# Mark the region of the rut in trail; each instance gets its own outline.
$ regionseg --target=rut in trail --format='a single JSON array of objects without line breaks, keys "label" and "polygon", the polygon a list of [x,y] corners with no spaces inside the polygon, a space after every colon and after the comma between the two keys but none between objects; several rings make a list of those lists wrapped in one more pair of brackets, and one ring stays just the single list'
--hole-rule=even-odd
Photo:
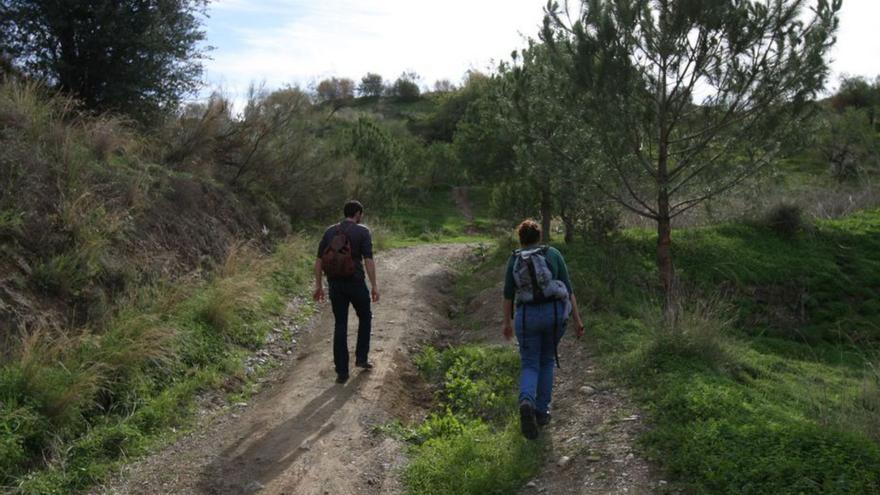
[{"label": "rut in trail", "polygon": [[[412,403],[418,377],[412,369],[410,353],[417,343],[432,339],[449,321],[442,311],[444,294],[454,278],[449,264],[470,252],[464,245],[424,245],[377,254],[377,269],[382,299],[373,306],[373,332],[370,357],[376,368],[366,373],[354,367],[351,379],[344,385],[335,384],[331,345],[333,318],[328,306],[290,361],[277,375],[278,381],[253,398],[246,409],[235,414],[219,415],[166,449],[132,466],[119,482],[104,488],[104,493],[134,494],[185,493],[224,495],[250,493],[301,495],[393,494],[401,491],[398,479],[404,460],[399,442],[375,432],[375,427],[395,418],[407,419],[421,411]],[[352,310],[349,337],[352,352],[357,323]]]}]

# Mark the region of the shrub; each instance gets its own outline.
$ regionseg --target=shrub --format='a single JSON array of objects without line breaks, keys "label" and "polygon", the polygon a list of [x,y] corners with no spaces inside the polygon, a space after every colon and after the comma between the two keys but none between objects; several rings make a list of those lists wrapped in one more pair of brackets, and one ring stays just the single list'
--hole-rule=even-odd
[{"label": "shrub", "polygon": [[767,215],[766,222],[768,227],[781,236],[791,237],[805,229],[806,224],[801,207],[797,205],[788,203],[780,203],[772,208]]},{"label": "shrub", "polygon": [[420,89],[417,83],[411,78],[405,75],[397,79],[390,88],[390,93],[400,101],[405,102],[411,102],[418,101],[420,97]]}]

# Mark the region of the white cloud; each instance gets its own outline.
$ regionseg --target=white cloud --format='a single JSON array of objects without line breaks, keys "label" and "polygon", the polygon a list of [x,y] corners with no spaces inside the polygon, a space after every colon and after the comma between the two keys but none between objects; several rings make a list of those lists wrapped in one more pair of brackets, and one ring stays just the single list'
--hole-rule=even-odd
[{"label": "white cloud", "polygon": [[876,0],[845,0],[840,15],[840,25],[837,42],[831,52],[832,80],[830,86],[835,89],[838,85],[838,80],[841,75],[860,75],[872,79],[880,74],[880,35],[877,31],[878,22],[880,22],[880,3]]},{"label": "white cloud", "polygon": [[[395,79],[403,70],[414,70],[423,77],[423,84],[429,85],[438,79],[459,80],[468,69],[485,69],[508,57],[511,51],[525,46],[525,37],[535,37],[542,19],[545,0],[448,0],[443,2],[418,0],[261,0],[223,0],[212,4],[213,17],[225,19],[223,23],[208,22],[209,42],[220,45],[206,65],[206,79],[211,87],[222,87],[238,99],[252,82],[264,82],[269,88],[292,84],[304,86],[329,76],[359,78],[368,71],[377,72],[387,79]],[[832,51],[832,87],[842,73],[872,77],[880,73],[880,38],[875,32],[880,13],[880,2],[873,0],[847,0],[843,5],[838,43]]]},{"label": "white cloud", "polygon": [[[369,2],[346,0],[327,0],[317,3],[294,0],[253,3],[242,0],[225,0],[213,7],[224,15],[271,16],[265,21],[270,27],[251,26],[233,27],[222,35],[234,38],[236,47],[216,50],[206,68],[208,83],[224,85],[239,93],[252,81],[265,81],[270,88],[291,83],[303,85],[328,76],[359,78],[369,71],[381,73],[386,79],[393,79],[405,70],[414,70],[422,76],[425,84],[441,79],[459,80],[469,68],[484,69],[494,61],[506,59],[512,50],[524,46],[524,36],[536,36],[542,17],[543,0],[450,0],[443,2],[388,0]],[[210,36],[221,36],[209,21]]]}]

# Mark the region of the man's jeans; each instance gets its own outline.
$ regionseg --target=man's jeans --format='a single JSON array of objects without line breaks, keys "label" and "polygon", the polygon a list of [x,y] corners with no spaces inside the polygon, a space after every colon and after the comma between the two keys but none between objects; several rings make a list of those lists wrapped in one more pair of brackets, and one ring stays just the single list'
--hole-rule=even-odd
[{"label": "man's jeans", "polygon": [[349,307],[350,303],[354,308],[359,320],[357,340],[355,354],[357,363],[366,362],[369,350],[372,317],[370,295],[365,280],[356,277],[348,279],[329,279],[329,295],[335,320],[335,324],[333,348],[335,368],[338,375],[349,375],[349,355],[347,339],[348,333],[347,328]]},{"label": "man's jeans", "polygon": [[[545,413],[549,412],[554,378],[556,346],[564,333],[565,329],[565,304],[561,300],[537,304],[521,305],[517,307],[515,317],[515,332],[518,340],[521,360],[520,390],[519,401],[528,400],[538,412]],[[556,330],[554,339],[554,324]]]}]

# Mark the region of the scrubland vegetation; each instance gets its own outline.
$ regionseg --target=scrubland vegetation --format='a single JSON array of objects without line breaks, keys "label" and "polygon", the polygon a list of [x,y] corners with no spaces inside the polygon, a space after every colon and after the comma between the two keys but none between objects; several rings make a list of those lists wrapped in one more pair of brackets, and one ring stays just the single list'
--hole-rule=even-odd
[{"label": "scrubland vegetation", "polygon": [[[60,73],[47,52],[59,20],[22,1],[0,1],[0,46],[0,467],[0,488],[13,493],[66,493],[84,490],[185,426],[200,396],[245,394],[254,375],[244,372],[244,357],[259,348],[293,299],[307,288],[314,236],[351,196],[362,200],[380,250],[423,242],[499,241],[481,266],[466,269],[456,293],[465,300],[494,282],[486,276],[507,258],[510,227],[526,216],[537,217],[567,258],[588,325],[588,340],[609,380],[630,388],[648,415],[641,447],[685,493],[868,493],[880,491],[880,198],[877,191],[880,82],[846,77],[833,95],[826,92],[826,56],[836,25],[836,2],[823,2],[812,24],[794,24],[801,2],[778,2],[778,10],[756,7],[681,10],[662,22],[650,13],[612,11],[610,2],[592,2],[578,25],[569,25],[551,8],[541,36],[491,74],[467,73],[459,85],[439,80],[430,91],[410,72],[386,84],[378,74],[324,80],[311,92],[295,87],[253,91],[241,109],[218,93],[198,103],[179,104],[199,73],[197,2],[186,2],[181,17],[138,17],[137,23],[174,22],[178,42],[129,49],[183,52],[188,62],[160,88],[113,64]],[[425,348],[416,363],[438,393],[435,412],[419,425],[390,425],[387,430],[412,444],[412,460],[403,477],[410,493],[511,493],[540,469],[540,447],[521,439],[514,418],[516,355],[511,349],[467,346],[439,351]],[[112,80],[85,80],[77,74],[98,72],[125,82],[126,94],[102,92]],[[708,78],[710,98],[699,102],[689,78]],[[740,39],[741,25],[755,22],[766,38]],[[703,44],[674,45],[682,33],[696,33]],[[754,47],[763,47],[774,56],[755,59]],[[306,303],[294,317],[306,318],[312,309]],[[46,37],[27,37],[28,29],[39,29]],[[98,38],[89,49],[113,42]],[[663,71],[649,60],[666,59]],[[760,79],[747,68],[762,67]]]}]

